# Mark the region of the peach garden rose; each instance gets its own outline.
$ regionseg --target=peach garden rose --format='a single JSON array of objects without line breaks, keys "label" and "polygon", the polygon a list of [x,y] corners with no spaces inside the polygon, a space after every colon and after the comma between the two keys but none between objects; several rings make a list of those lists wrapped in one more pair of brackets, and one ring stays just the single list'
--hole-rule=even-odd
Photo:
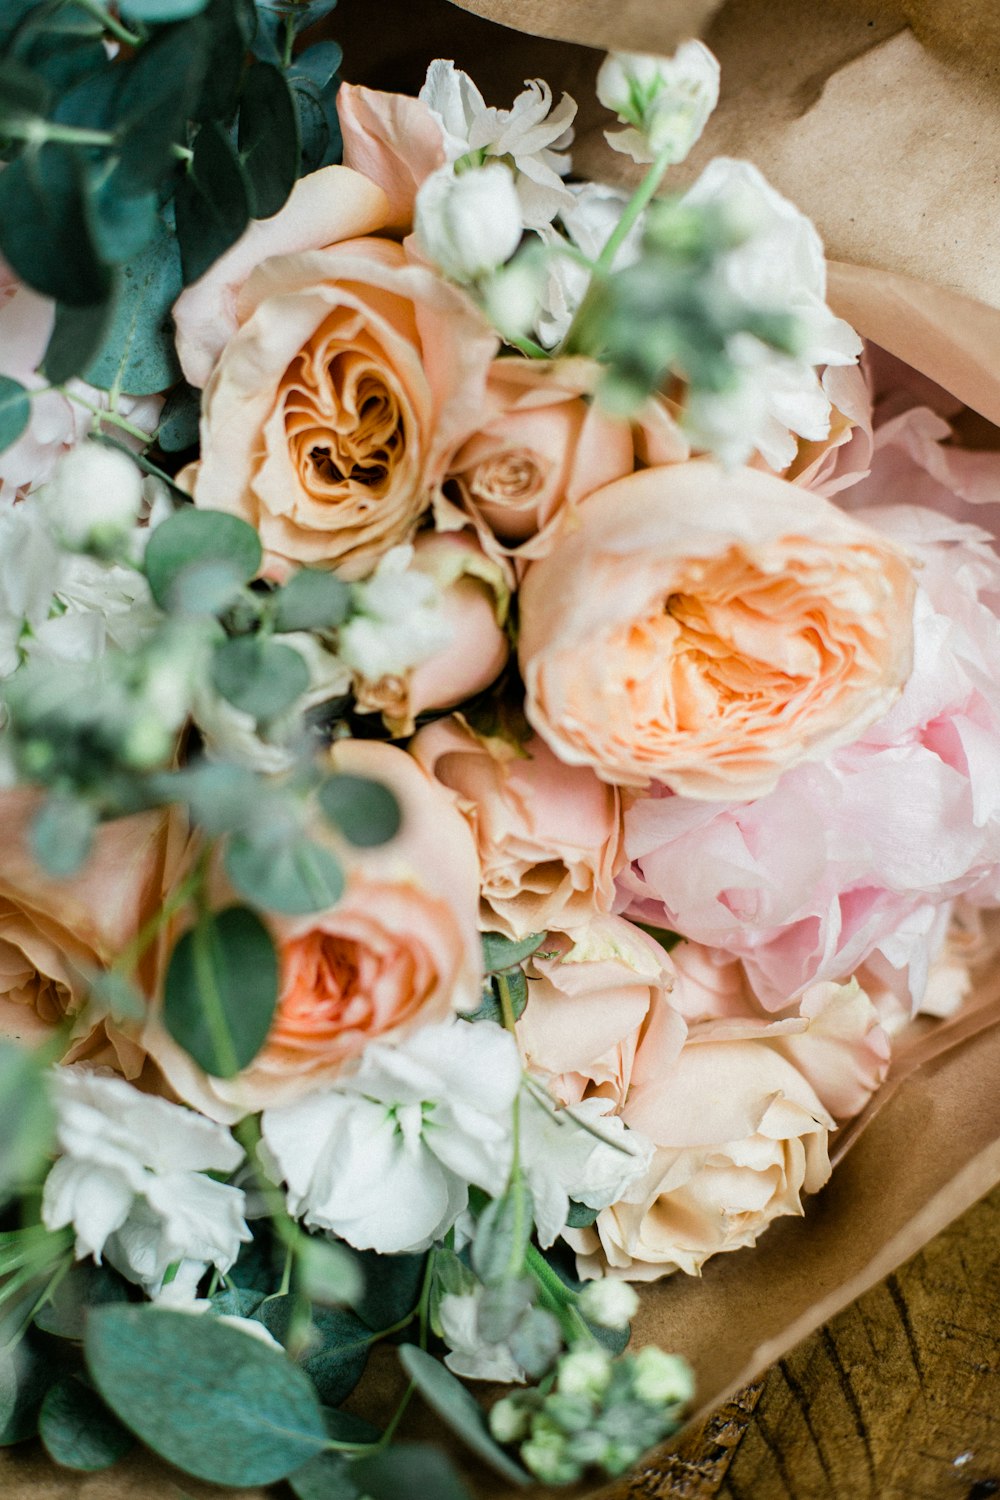
[{"label": "peach garden rose", "polygon": [[590,496],[553,554],[528,568],[521,592],[520,658],[529,720],[566,764],[591,766],[603,780],[638,788],[657,781],[686,796],[708,799],[756,796],[771,788],[784,770],[802,760],[818,758],[853,739],[892,705],[911,669],[914,580],[904,550],[836,509],[832,504],[769,474],[698,461],[637,472]]}]

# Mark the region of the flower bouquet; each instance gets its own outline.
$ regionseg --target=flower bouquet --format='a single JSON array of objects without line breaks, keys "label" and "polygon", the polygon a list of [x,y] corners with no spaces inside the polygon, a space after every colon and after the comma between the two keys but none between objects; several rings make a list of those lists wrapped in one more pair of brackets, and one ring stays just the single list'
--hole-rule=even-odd
[{"label": "flower bouquet", "polygon": [[[619,1476],[683,1420],[896,1263],[996,1176],[994,1123],[955,1108],[992,1088],[1000,863],[1000,562],[995,551],[1000,459],[971,428],[971,375],[939,385],[888,336],[867,342],[828,303],[823,247],[810,221],[749,162],[723,152],[687,162],[719,99],[719,61],[697,40],[667,55],[610,52],[589,98],[630,187],[582,174],[572,155],[578,101],[533,78],[500,107],[453,61],[434,59],[416,96],[339,82],[340,47],[313,31],[332,6],[220,0],[22,1],[0,24],[0,367],[0,669],[2,673],[0,1422],[6,1446],[39,1436],[47,1459],[81,1473],[130,1463],[135,1442],[197,1480],[240,1488],[285,1480],[299,1500],[464,1496]],[[939,1106],[934,1170],[887,1186],[930,1102]],[[854,1248],[829,1280],[848,1211]],[[492,1383],[481,1405],[463,1381]]]}]

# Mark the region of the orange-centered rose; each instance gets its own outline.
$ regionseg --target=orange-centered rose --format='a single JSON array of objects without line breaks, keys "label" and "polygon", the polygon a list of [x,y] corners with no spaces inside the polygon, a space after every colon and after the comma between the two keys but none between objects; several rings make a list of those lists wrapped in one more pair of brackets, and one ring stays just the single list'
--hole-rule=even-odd
[{"label": "orange-centered rose", "polygon": [[900,549],[823,500],[767,473],[698,462],[640,471],[595,493],[578,508],[578,526],[566,533],[553,554],[528,568],[522,589],[520,654],[529,720],[565,763],[591,765],[604,780],[635,787],[657,781],[688,797],[751,798],[768,792],[786,768],[848,742],[888,709],[911,669],[914,580]]}]

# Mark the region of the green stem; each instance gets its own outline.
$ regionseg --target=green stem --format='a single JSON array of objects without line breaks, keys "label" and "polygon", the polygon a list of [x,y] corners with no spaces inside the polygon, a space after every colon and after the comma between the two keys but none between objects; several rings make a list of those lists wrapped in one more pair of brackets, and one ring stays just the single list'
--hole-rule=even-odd
[{"label": "green stem", "polygon": [[540,1300],[559,1320],[569,1344],[583,1342],[597,1344],[596,1338],[577,1309],[577,1294],[563,1282],[556,1272],[550,1267],[536,1246],[529,1244],[525,1256],[525,1267],[534,1278],[540,1289]]},{"label": "green stem", "polygon": [[534,341],[526,337],[508,334],[504,336],[506,342],[531,358],[536,359],[547,359],[551,358],[551,352],[545,349]]},{"label": "green stem", "polygon": [[294,21],[290,14],[285,17],[285,28],[282,65],[286,70],[292,61],[292,55],[295,36]]},{"label": "green stem", "polygon": [[109,423],[117,427],[146,444],[150,442],[150,434],[131,423],[112,410],[104,410],[77,394],[68,390],[64,387],[59,387],[61,394],[69,400],[74,402],[100,419],[101,423]]},{"label": "green stem", "polygon": [[14,118],[4,125],[4,136],[9,139],[21,140],[36,148],[51,143],[57,143],[81,146],[114,146],[117,138],[111,132],[49,122],[33,116],[22,121]]},{"label": "green stem", "polygon": [[671,148],[667,147],[656,157],[624,210],[621,218],[602,250],[595,264],[595,276],[600,277],[605,275],[611,270],[616,254],[631,230],[654,196],[670,164]]},{"label": "green stem", "polygon": [[278,1294],[282,1296],[288,1295],[290,1289],[292,1272],[294,1261],[294,1253],[291,1245],[286,1243],[285,1254],[285,1260],[283,1272]]},{"label": "green stem", "polygon": [[140,46],[144,39],[141,35],[131,32],[116,18],[112,15],[96,0],[72,0],[78,7],[84,10],[100,22],[104,29],[119,41],[130,46]]}]

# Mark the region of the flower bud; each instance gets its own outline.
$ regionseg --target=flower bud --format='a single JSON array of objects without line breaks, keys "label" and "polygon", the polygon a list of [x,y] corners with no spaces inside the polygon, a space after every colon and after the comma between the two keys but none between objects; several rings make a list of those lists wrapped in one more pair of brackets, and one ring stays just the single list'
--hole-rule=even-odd
[{"label": "flower bud", "polygon": [[142,475],[134,462],[118,450],[88,441],[66,455],[60,462],[44,491],[45,507],[57,534],[68,547],[78,550],[112,550],[136,525],[143,497]]},{"label": "flower bud", "polygon": [[521,239],[523,227],[522,214],[511,172],[498,162],[455,175],[450,166],[431,173],[418,192],[415,207],[415,236],[424,253],[449,276],[460,283],[474,282],[490,274],[512,256]]},{"label": "flower bud", "polygon": [[652,1406],[669,1405],[683,1405],[691,1399],[694,1391],[693,1373],[687,1362],[679,1356],[667,1353],[654,1346],[647,1346],[638,1352],[633,1361],[633,1392],[639,1400]]},{"label": "flower bud", "polygon": [[580,1312],[590,1322],[609,1329],[625,1329],[638,1310],[639,1298],[633,1287],[627,1282],[611,1277],[605,1277],[587,1283],[580,1295],[578,1304]]},{"label": "flower bud", "polygon": [[505,1444],[519,1441],[526,1436],[530,1423],[530,1415],[528,1410],[514,1398],[505,1395],[490,1409],[488,1421],[491,1434],[498,1443]]},{"label": "flower bud", "polygon": [[598,100],[630,128],[620,132],[605,132],[607,141],[616,150],[632,157],[637,163],[650,162],[665,155],[668,164],[682,162],[700,136],[718,99],[720,70],[716,58],[702,42],[688,40],[669,58],[645,54],[611,53],[601,65],[597,79]]},{"label": "flower bud", "polygon": [[567,1452],[567,1440],[564,1434],[541,1418],[534,1422],[531,1438],[521,1446],[520,1455],[526,1466],[543,1484],[557,1486],[572,1483],[581,1477],[584,1468]]},{"label": "flower bud", "polygon": [[558,1364],[557,1385],[560,1392],[567,1395],[586,1395],[598,1402],[602,1399],[610,1380],[612,1366],[610,1357],[603,1349],[577,1348],[564,1355]]}]

